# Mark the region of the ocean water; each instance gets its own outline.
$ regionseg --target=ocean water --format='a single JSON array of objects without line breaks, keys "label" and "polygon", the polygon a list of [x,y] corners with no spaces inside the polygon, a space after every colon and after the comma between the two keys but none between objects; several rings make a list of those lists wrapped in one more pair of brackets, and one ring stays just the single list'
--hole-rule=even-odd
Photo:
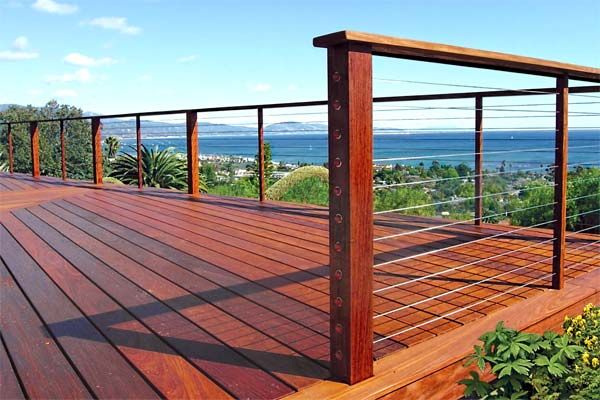
[{"label": "ocean water", "polygon": [[[444,164],[456,165],[463,162],[474,167],[474,132],[451,132],[436,132],[397,134],[374,134],[374,157],[377,164],[430,165],[434,160]],[[508,169],[534,168],[554,163],[554,131],[511,131],[484,131],[483,156],[485,168],[490,169],[498,168],[502,164]],[[303,163],[320,165],[327,161],[327,133],[301,134],[279,134],[265,134],[265,141],[271,144],[273,160],[293,164]],[[257,139],[255,135],[241,136],[199,136],[199,153],[207,155],[237,156],[253,158],[257,152]],[[569,133],[569,165],[600,166],[600,130],[574,130]],[[174,147],[177,151],[185,152],[185,137],[153,137],[142,139],[145,146]],[[124,146],[135,145],[135,138],[121,139]],[[132,151],[126,147],[123,151]]]}]

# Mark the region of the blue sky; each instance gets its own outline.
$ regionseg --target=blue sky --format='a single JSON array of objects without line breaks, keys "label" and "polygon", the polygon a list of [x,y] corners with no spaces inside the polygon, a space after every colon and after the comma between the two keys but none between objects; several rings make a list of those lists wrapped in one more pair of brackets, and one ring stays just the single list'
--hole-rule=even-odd
[{"label": "blue sky", "polygon": [[[381,1],[329,0],[277,1],[245,0],[194,1],[174,0],[0,0],[0,103],[11,103],[40,105],[53,98],[91,111],[103,113],[269,102],[325,99],[326,50],[312,47],[312,37],[343,29],[350,29],[526,55],[594,66],[600,66],[600,0],[494,0]],[[514,88],[554,85],[553,79],[379,58],[374,61],[374,77]],[[457,90],[441,87],[392,83],[376,80],[375,95],[406,94]]]}]

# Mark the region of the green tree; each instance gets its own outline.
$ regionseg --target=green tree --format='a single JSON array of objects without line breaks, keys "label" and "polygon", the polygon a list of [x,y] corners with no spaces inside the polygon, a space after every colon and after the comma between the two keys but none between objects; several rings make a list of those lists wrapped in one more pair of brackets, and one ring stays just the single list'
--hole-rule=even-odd
[{"label": "green tree", "polygon": [[[273,182],[272,176],[275,169],[274,165],[272,161],[272,154],[271,147],[270,143],[266,142],[264,144],[264,174],[266,185],[268,188]],[[249,179],[252,183],[258,186],[259,168],[259,156],[257,153],[255,156],[255,161],[251,164],[247,166],[247,170],[253,172],[253,176]]]},{"label": "green tree", "polygon": [[109,136],[105,139],[104,144],[104,148],[105,154],[108,159],[113,159],[117,154],[121,146],[121,144],[118,138],[114,136]]},{"label": "green tree", "polygon": [[[92,162],[91,129],[89,120],[73,120],[65,122],[66,159],[68,177],[75,179],[90,179],[92,175]],[[4,111],[0,113],[0,120],[10,122],[46,119],[54,119],[82,117],[83,113],[81,109],[67,105],[60,105],[54,99],[42,107],[24,106],[11,106]],[[58,122],[45,122],[38,125],[40,132],[40,171],[42,175],[61,176],[60,155],[60,131]],[[29,124],[15,124],[12,126],[15,172],[31,173],[31,162]],[[7,129],[2,129],[0,141],[5,148],[7,141]]]}]

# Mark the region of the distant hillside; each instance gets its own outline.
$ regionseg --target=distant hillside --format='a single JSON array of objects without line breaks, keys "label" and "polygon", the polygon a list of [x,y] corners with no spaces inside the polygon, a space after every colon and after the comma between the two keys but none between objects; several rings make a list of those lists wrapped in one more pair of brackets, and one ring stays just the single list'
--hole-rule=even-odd
[{"label": "distant hillside", "polygon": [[[146,120],[142,120],[142,132],[145,137],[181,137],[185,135],[185,126],[181,123],[171,123]],[[311,124],[299,122],[284,122],[265,126],[265,133],[270,134],[292,134],[323,133],[327,132],[327,126],[322,124]],[[216,135],[239,136],[256,135],[256,128],[245,126],[222,124],[216,124],[200,121],[198,128],[200,135]],[[105,123],[104,134],[125,138],[131,137],[135,137],[135,122],[131,119],[114,119]]]}]

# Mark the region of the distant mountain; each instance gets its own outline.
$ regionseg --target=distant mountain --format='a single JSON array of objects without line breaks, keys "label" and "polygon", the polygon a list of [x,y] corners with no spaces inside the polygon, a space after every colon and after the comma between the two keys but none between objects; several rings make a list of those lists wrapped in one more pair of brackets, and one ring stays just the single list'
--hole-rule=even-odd
[{"label": "distant mountain", "polygon": [[[146,120],[141,120],[142,131],[144,137],[181,137],[185,136],[185,125],[183,122],[179,123],[174,123]],[[327,125],[297,122],[283,122],[265,126],[265,132],[273,134],[292,134],[323,133],[327,132]],[[257,132],[256,128],[246,126],[223,124],[216,124],[200,121],[198,125],[199,135],[206,135],[239,136],[255,135]],[[104,121],[104,134],[125,138],[130,138],[135,136],[135,123],[133,119],[113,119]]]},{"label": "distant mountain", "polygon": [[265,127],[265,131],[269,132],[284,133],[305,133],[316,132],[318,133],[327,132],[328,126],[324,124],[296,122],[291,121],[289,122],[283,122],[279,123],[271,124]]}]

